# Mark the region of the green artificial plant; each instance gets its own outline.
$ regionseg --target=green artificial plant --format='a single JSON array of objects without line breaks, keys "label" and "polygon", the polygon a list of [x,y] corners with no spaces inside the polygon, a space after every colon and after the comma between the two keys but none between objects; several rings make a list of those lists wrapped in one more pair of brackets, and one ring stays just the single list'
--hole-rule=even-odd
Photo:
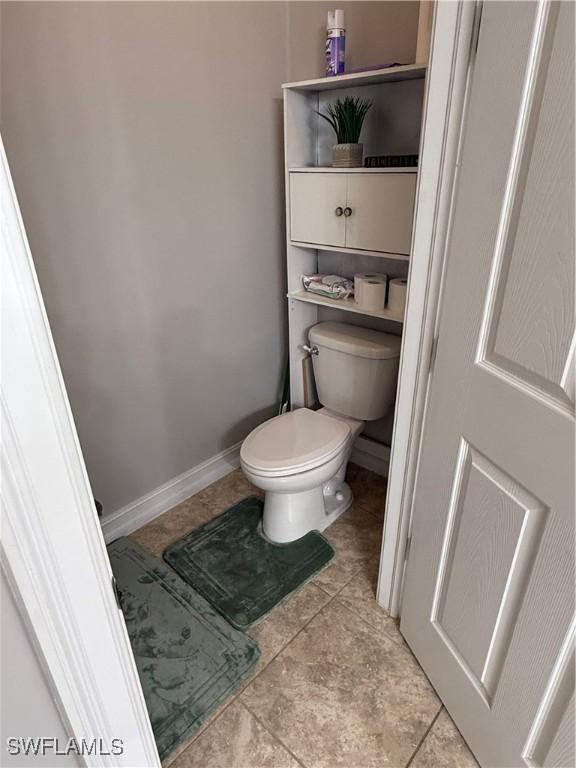
[{"label": "green artificial plant", "polygon": [[343,99],[337,99],[336,102],[327,106],[327,114],[317,111],[317,114],[323,118],[331,125],[335,132],[338,144],[358,144],[364,120],[368,111],[373,105],[372,100],[366,100],[356,97],[347,96]]}]

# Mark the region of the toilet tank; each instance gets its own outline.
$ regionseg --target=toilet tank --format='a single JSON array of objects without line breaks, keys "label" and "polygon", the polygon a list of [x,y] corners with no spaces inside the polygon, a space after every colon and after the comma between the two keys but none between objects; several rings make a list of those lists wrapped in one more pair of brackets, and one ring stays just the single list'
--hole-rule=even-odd
[{"label": "toilet tank", "polygon": [[340,322],[323,322],[312,327],[309,332],[310,345],[318,348],[318,353],[312,356],[315,379],[319,398],[322,405],[340,414],[360,420],[370,421],[382,418],[393,403],[395,397],[400,353],[401,337]]}]

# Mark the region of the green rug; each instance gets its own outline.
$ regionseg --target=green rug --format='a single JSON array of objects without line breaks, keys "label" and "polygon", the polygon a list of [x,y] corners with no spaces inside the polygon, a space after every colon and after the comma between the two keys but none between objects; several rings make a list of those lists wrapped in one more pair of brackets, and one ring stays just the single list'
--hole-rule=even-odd
[{"label": "green rug", "polygon": [[120,594],[122,607],[161,760],[197,730],[207,717],[236,687],[260,656],[259,648],[253,640],[230,626],[208,603],[159,560],[129,538],[121,538],[109,545],[108,552]]},{"label": "green rug", "polygon": [[334,556],[334,549],[319,532],[310,532],[296,541],[286,544],[274,544],[265,539],[261,533],[263,503],[255,497],[249,497],[168,547],[164,553],[165,560],[181,575],[183,579],[202,595],[236,628],[245,629],[258,621],[328,564]]}]

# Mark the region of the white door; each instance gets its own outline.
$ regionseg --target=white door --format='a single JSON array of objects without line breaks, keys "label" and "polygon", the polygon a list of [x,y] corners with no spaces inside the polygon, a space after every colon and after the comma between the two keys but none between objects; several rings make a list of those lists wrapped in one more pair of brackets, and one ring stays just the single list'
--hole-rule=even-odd
[{"label": "white door", "polygon": [[346,248],[376,251],[408,255],[410,250],[417,174],[415,172],[395,173],[359,173],[348,174],[347,216],[346,229]]},{"label": "white door", "polygon": [[290,176],[290,236],[292,241],[340,247],[345,247],[345,233],[346,219],[344,212],[347,197],[346,184],[346,175],[338,173],[292,172]]},{"label": "white door", "polygon": [[[3,146],[0,139],[0,253],[2,328],[2,451],[0,564],[9,582],[43,668],[49,688],[65,724],[66,735],[89,750],[77,763],[95,768],[159,768],[160,763],[123,617],[114,597],[112,574],[94,505],[77,436],[9,172]],[[46,745],[46,764],[61,765],[54,749],[69,750],[73,762],[75,746],[66,742]],[[49,733],[7,733],[13,738],[56,736]],[[22,765],[33,764],[21,755]]]},{"label": "white door", "polygon": [[432,374],[413,507],[412,535],[402,606],[402,632],[482,766],[574,766],[574,468],[574,270],[574,3],[494,2],[483,4],[476,59],[473,64],[446,264],[436,358]]}]

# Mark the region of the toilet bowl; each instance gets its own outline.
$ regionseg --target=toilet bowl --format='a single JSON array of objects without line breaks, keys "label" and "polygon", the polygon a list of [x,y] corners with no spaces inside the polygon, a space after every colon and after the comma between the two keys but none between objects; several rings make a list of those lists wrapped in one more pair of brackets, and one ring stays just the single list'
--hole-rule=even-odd
[{"label": "toilet bowl", "polygon": [[263,521],[263,534],[272,541],[283,544],[301,537],[311,530],[322,531],[352,504],[352,493],[344,478],[347,464],[354,440],[364,426],[363,422],[342,418],[324,409],[316,411],[303,408],[271,419],[253,431],[243,443],[240,456],[242,471],[252,484],[266,492]]},{"label": "toilet bowl", "polygon": [[316,383],[320,402],[325,406],[317,411],[301,408],[271,419],[253,430],[242,444],[240,457],[243,473],[252,484],[265,491],[263,534],[273,542],[285,543],[298,539],[312,530],[323,531],[352,505],[352,493],[345,481],[346,468],[354,442],[368,421],[383,417],[394,401],[401,341],[399,337],[343,323],[325,322],[314,326],[309,333]]}]

